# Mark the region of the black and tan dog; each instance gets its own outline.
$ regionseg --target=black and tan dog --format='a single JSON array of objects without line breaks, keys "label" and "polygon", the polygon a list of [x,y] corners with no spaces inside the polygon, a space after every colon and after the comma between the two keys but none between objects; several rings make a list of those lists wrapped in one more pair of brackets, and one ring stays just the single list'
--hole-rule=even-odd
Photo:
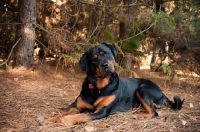
[{"label": "black and tan dog", "polygon": [[158,117],[158,114],[155,109],[161,107],[164,103],[170,107],[174,109],[180,110],[184,101],[185,100],[181,100],[179,96],[174,96],[174,102],[171,101],[165,96],[157,85],[151,81],[140,78],[119,78],[117,73],[115,71],[114,62],[118,52],[116,47],[112,44],[103,43],[99,45],[87,51],[86,51],[82,57],[79,62],[80,67],[85,71],[87,75],[82,85],[82,89],[79,96],[77,98],[74,103],[73,103],[67,108],[65,112],[52,118],[47,119],[42,121],[41,124],[62,123],[65,125],[71,125],[83,122],[87,122],[92,120],[106,117],[113,113],[120,112],[128,111],[132,108],[136,108],[142,105],[146,111],[146,113],[135,115],[141,117]]}]

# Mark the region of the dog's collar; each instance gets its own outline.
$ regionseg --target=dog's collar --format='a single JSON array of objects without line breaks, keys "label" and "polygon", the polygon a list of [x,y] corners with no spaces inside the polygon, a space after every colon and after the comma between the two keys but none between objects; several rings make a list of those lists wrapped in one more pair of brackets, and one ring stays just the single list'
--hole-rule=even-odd
[{"label": "dog's collar", "polygon": [[88,84],[89,89],[94,89],[94,85],[92,84]]},{"label": "dog's collar", "polygon": [[[91,84],[88,84],[89,89],[91,89],[91,90],[95,88],[93,84],[89,83]],[[105,87],[106,87],[110,84],[108,82],[108,85],[107,83]]]}]

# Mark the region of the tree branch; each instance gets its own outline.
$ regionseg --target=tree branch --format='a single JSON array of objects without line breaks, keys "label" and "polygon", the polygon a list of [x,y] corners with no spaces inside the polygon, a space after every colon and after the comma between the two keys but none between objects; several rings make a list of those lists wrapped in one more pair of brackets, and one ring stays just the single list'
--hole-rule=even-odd
[{"label": "tree branch", "polygon": [[[142,31],[138,33],[133,36],[127,38],[119,41],[116,41],[116,43],[118,43],[126,41],[131,39],[135,37],[140,34],[141,34],[148,30],[152,27],[157,23],[158,19],[159,18],[157,17],[155,21],[148,27]],[[160,16],[160,12],[159,10],[158,16],[159,16]],[[161,11],[161,8],[160,9]]]},{"label": "tree branch", "polygon": [[106,6],[99,4],[92,3],[87,1],[81,0],[79,0],[77,1],[83,4],[93,5],[94,6],[106,8],[119,7],[127,7],[136,6],[140,4],[135,4],[139,1],[135,0],[135,2],[127,5],[116,5]]},{"label": "tree branch", "polygon": [[6,61],[0,64],[0,66],[4,65],[5,63],[6,65],[9,60],[13,51],[13,50],[17,44],[18,44],[21,39],[21,36],[14,45],[13,45],[8,57]]}]

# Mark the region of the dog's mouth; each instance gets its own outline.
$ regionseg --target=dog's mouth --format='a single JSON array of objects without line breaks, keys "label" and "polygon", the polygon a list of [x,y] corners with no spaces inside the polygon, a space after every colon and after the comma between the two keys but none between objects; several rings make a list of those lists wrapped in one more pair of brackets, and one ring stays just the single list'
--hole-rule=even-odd
[{"label": "dog's mouth", "polygon": [[106,78],[106,77],[111,75],[112,73],[113,72],[107,70],[101,74],[100,78]]},{"label": "dog's mouth", "polygon": [[100,78],[105,78],[109,76],[113,73],[115,72],[114,66],[113,68],[111,67],[107,68],[101,67],[99,67],[97,71],[97,77]]}]

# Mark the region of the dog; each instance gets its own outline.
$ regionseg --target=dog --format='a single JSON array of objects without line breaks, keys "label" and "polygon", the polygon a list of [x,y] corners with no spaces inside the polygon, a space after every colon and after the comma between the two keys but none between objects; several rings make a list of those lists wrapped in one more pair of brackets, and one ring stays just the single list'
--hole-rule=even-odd
[{"label": "dog", "polygon": [[101,119],[117,112],[124,112],[129,110],[132,108],[136,108],[142,105],[146,111],[146,113],[136,114],[137,117],[150,118],[154,118],[159,116],[157,112],[156,113],[156,108],[161,108],[165,104],[170,107],[174,109],[180,110],[184,101],[178,96],[174,96],[174,102],[170,101],[163,93],[159,87],[154,83],[152,81],[140,78],[119,78],[119,77],[115,70],[115,60],[117,56],[118,52],[117,48],[114,44],[102,43],[92,48],[84,53],[79,62],[80,67],[85,71],[87,75],[82,85],[82,88],[80,93],[76,100],[69,106],[67,107],[66,111],[61,114],[51,118],[43,120],[41,123],[42,125],[56,123],[61,123],[68,126],[73,125],[78,123],[82,123],[97,119]]}]

